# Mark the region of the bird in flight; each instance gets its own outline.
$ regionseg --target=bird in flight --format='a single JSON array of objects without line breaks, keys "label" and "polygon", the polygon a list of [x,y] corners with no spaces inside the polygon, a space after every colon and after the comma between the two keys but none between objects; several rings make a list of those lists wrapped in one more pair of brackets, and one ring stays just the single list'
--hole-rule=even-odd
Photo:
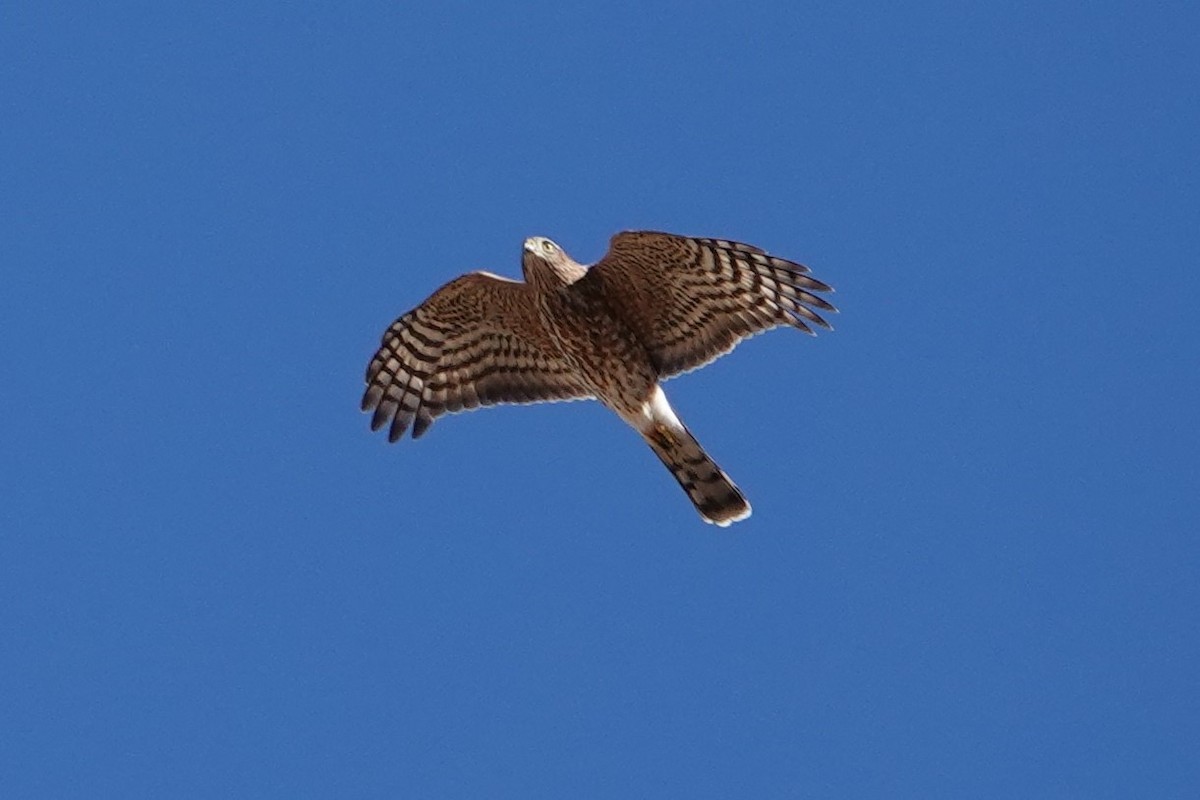
[{"label": "bird in flight", "polygon": [[361,408],[372,413],[371,430],[387,426],[389,441],[397,441],[410,427],[415,440],[441,415],[495,404],[597,399],[638,432],[676,478],[704,520],[722,527],[750,516],[751,507],[739,489],[705,451],[673,411],[660,385],[663,380],[702,366],[731,351],[740,340],[778,326],[791,326],[812,335],[813,327],[832,328],[817,312],[836,312],[836,308],[815,293],[833,292],[830,286],[809,276],[809,268],[738,242],[635,230],[614,235],[608,253],[591,267],[574,262],[558,244],[541,236],[525,240],[522,256],[524,283],[481,271],[454,278],[389,326],[367,368]]}]

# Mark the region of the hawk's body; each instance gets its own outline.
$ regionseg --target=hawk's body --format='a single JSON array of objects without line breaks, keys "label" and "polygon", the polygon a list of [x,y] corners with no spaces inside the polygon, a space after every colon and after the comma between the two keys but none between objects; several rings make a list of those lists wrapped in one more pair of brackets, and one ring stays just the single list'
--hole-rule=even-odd
[{"label": "hawk's body", "polygon": [[478,271],[453,280],[391,326],[367,370],[363,410],[373,410],[372,429],[390,424],[389,440],[396,441],[412,423],[415,439],[441,414],[489,404],[596,398],[636,429],[670,469],[706,520],[723,526],[750,515],[750,506],[675,415],[658,382],[705,364],[728,352],[743,338],[778,325],[790,325],[811,333],[807,323],[830,327],[813,309],[837,310],[811,292],[828,292],[831,287],[806,275],[809,269],[740,243],[649,232],[624,232],[613,237],[609,253],[589,269],[571,260],[556,244],[539,236],[526,241],[523,261],[525,284]]}]

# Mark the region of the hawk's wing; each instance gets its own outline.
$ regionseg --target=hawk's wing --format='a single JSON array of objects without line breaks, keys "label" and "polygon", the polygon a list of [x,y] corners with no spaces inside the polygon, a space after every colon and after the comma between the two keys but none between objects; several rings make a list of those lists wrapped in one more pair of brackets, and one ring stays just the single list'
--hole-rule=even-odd
[{"label": "hawk's wing", "polygon": [[397,441],[413,421],[413,439],[421,436],[438,415],[486,405],[576,399],[591,396],[576,378],[574,370],[561,358],[541,323],[529,285],[478,271],[458,278],[436,291],[429,299],[398,319],[384,333],[382,344],[367,367],[363,411],[374,410],[371,425],[373,431],[390,422],[389,441]]},{"label": "hawk's wing", "polygon": [[609,252],[590,269],[584,281],[599,282],[613,307],[638,334],[663,379],[701,366],[732,350],[740,340],[776,326],[789,325],[813,334],[808,322],[827,329],[831,327],[814,309],[836,312],[836,308],[812,292],[831,292],[833,288],[809,276],[806,266],[768,255],[759,248],[737,242],[705,238],[691,238],[656,232],[621,232],[611,239]]}]

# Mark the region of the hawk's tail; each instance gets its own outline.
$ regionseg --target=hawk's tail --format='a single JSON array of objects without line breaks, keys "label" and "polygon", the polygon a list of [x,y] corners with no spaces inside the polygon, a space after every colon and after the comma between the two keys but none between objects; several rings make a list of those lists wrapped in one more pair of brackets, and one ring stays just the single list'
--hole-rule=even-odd
[{"label": "hawk's tail", "polygon": [[750,516],[751,508],[739,489],[707,454],[685,426],[658,424],[643,432],[643,437],[675,477],[706,521],[723,527]]}]

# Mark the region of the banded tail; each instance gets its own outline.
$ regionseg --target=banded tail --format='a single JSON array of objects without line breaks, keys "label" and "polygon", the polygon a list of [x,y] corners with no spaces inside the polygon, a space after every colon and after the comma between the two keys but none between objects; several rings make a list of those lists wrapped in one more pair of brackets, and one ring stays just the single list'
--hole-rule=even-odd
[{"label": "banded tail", "polygon": [[709,456],[688,429],[680,423],[673,425],[660,421],[652,424],[642,431],[642,436],[675,477],[705,521],[724,527],[751,515],[751,507],[739,489]]}]

